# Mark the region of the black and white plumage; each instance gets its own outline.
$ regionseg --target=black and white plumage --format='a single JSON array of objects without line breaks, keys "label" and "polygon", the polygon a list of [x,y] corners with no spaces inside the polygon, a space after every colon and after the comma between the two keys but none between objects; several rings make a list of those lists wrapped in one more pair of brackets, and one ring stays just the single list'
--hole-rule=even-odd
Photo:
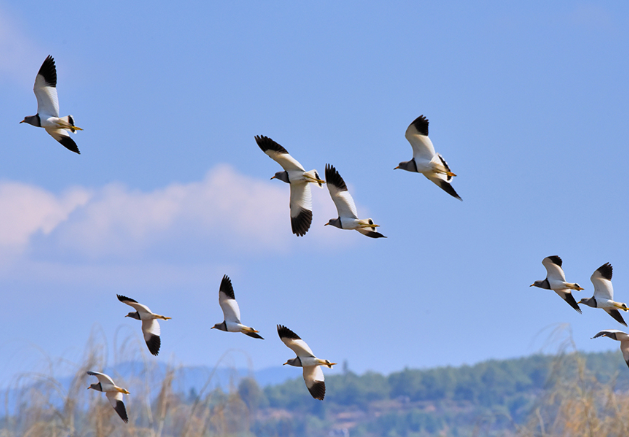
[{"label": "black and white plumage", "polygon": [[613,287],[611,282],[613,270],[611,264],[607,263],[600,267],[592,274],[591,279],[594,286],[594,294],[592,298],[581,299],[578,303],[586,305],[595,308],[601,308],[604,310],[618,322],[626,326],[627,325],[618,309],[625,311],[629,311],[629,307],[625,303],[615,302],[613,299]]},{"label": "black and white plumage", "polygon": [[412,146],[413,152],[413,158],[409,161],[402,162],[394,169],[402,169],[411,172],[416,172],[421,173],[428,179],[452,196],[460,200],[462,200],[450,183],[455,174],[451,172],[447,163],[441,155],[436,153],[433,145],[428,135],[428,130],[429,122],[425,116],[421,115],[410,124],[405,133],[406,138]]},{"label": "black and white plumage", "polygon": [[157,319],[168,320],[172,317],[167,317],[154,313],[145,305],[139,303],[135,300],[121,295],[117,295],[117,298],[122,302],[134,308],[137,312],[130,312],[125,317],[133,318],[142,321],[142,330],[145,341],[149,350],[153,355],[157,356],[161,346],[160,331],[160,327]]},{"label": "black and white plumage", "polygon": [[296,358],[288,360],[284,365],[289,365],[303,368],[303,377],[306,385],[311,395],[316,399],[323,400],[325,395],[325,387],[324,376],[320,366],[326,366],[329,368],[336,364],[329,361],[320,359],[315,356],[309,346],[296,334],[293,331],[282,325],[277,325],[278,335],[285,345],[295,352]]},{"label": "black and white plumage", "polygon": [[602,330],[595,335],[592,339],[604,336],[620,342],[620,349],[622,353],[625,362],[629,367],[629,335],[623,331],[615,330]]},{"label": "black and white plumage", "polygon": [[335,204],[338,214],[338,218],[334,219],[330,219],[326,225],[331,225],[341,229],[356,230],[364,235],[373,238],[387,238],[376,230],[377,226],[371,218],[365,219],[358,219],[356,207],[353,199],[348,190],[344,181],[336,169],[331,164],[326,164],[325,171],[326,183],[331,197]]},{"label": "black and white plumage", "polygon": [[306,172],[303,166],[295,159],[290,155],[286,149],[271,139],[265,136],[256,136],[255,139],[261,150],[283,167],[284,172],[278,172],[270,179],[277,179],[290,184],[290,212],[292,232],[298,236],[304,236],[309,229],[312,221],[312,195],[309,183],[316,183],[321,187],[325,181],[321,180],[316,170]]},{"label": "black and white plumage", "polygon": [[112,379],[112,378],[105,374],[98,372],[88,371],[87,374],[98,378],[99,382],[89,386],[88,389],[93,389],[97,391],[104,392],[110,403],[114,409],[125,423],[128,423],[128,418],[125,406],[123,402],[123,394],[131,394],[125,389],[117,386]]},{"label": "black and white plumage", "polygon": [[63,117],[59,117],[59,105],[56,87],[57,83],[57,76],[55,63],[53,58],[49,55],[42,65],[37,75],[33,89],[37,99],[38,105],[38,111],[36,115],[26,117],[19,123],[26,123],[38,127],[42,127],[56,140],[68,149],[80,155],[80,152],[76,144],[69,135],[68,130],[74,133],[82,128],[75,126],[73,117],[70,115]]},{"label": "black and white plumage", "polygon": [[565,276],[562,267],[562,259],[558,256],[550,256],[543,259],[542,263],[547,271],[547,276],[545,280],[540,281],[536,281],[530,286],[535,286],[540,288],[553,290],[573,308],[580,313],[582,312],[571,292],[570,289],[578,290],[579,291],[584,289],[576,283],[566,283]]},{"label": "black and white plumage", "polygon": [[228,332],[241,332],[253,338],[264,339],[258,333],[259,331],[240,323],[240,313],[239,306],[236,300],[232,284],[230,278],[225,274],[221,282],[219,290],[219,303],[224,315],[224,322],[215,324],[211,329],[216,329]]}]

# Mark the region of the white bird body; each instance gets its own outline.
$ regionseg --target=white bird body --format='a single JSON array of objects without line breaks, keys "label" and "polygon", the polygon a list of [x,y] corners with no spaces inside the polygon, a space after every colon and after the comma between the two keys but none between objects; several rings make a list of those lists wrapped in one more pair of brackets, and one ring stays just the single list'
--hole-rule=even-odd
[{"label": "white bird body", "polygon": [[623,331],[615,330],[603,330],[596,334],[593,338],[597,338],[603,336],[611,338],[620,342],[620,349],[623,355],[623,358],[629,367],[629,335]]},{"label": "white bird body", "polygon": [[592,298],[582,299],[578,302],[594,308],[600,308],[604,310],[618,322],[626,326],[627,325],[622,316],[618,310],[629,311],[629,307],[624,303],[613,301],[614,294],[611,280],[612,278],[613,268],[608,262],[595,271],[590,278],[594,286],[594,294]]},{"label": "white bird body", "polygon": [[325,396],[325,390],[324,375],[320,366],[326,366],[329,368],[336,364],[329,361],[317,358],[307,344],[296,334],[293,331],[282,325],[277,325],[278,334],[283,343],[293,351],[298,356],[290,360],[283,364],[303,368],[303,377],[308,390],[315,399],[323,400]]},{"label": "white bird body", "polygon": [[112,378],[105,374],[98,372],[88,371],[87,374],[92,376],[96,376],[100,383],[92,384],[87,389],[93,389],[97,391],[105,392],[110,403],[114,409],[125,423],[127,423],[128,419],[125,407],[123,401],[123,394],[130,394],[126,389],[117,386],[112,379]]},{"label": "white bird body", "polygon": [[153,355],[157,356],[161,345],[161,330],[157,319],[168,320],[172,318],[153,313],[147,306],[137,302],[133,299],[121,295],[117,295],[118,299],[122,302],[134,308],[137,312],[131,312],[125,316],[142,321],[142,330],[145,341],[149,350]]},{"label": "white bird body", "polygon": [[65,147],[74,152],[80,154],[79,150],[76,144],[69,136],[68,130],[74,133],[78,130],[83,130],[74,125],[74,120],[72,116],[59,117],[59,105],[56,87],[57,81],[56,67],[52,56],[48,56],[42,65],[37,75],[33,89],[37,99],[38,105],[38,113],[34,116],[27,116],[21,123],[27,123],[37,127],[43,127],[51,136]]},{"label": "white bird body", "polygon": [[239,306],[235,298],[235,294],[233,288],[230,278],[225,274],[221,282],[219,290],[219,304],[222,310],[224,317],[224,322],[215,324],[211,329],[216,329],[228,332],[240,332],[253,338],[264,339],[258,333],[258,331],[241,323],[240,318],[241,316]]},{"label": "white bird body", "polygon": [[380,233],[376,232],[376,227],[378,227],[371,218],[365,219],[359,219],[354,201],[344,181],[336,169],[331,164],[326,164],[325,172],[328,190],[337,210],[338,218],[334,219],[330,219],[326,225],[331,225],[341,229],[352,230],[356,230],[364,235],[373,238],[387,238]]},{"label": "white bird body", "polygon": [[316,170],[306,171],[302,165],[294,158],[290,155],[286,149],[268,137],[262,136],[256,136],[255,139],[261,150],[280,165],[285,170],[282,172],[278,172],[270,179],[278,179],[290,185],[290,212],[292,232],[298,236],[304,236],[309,229],[312,221],[312,195],[309,183],[316,183],[321,187],[324,181],[320,179]]},{"label": "white bird body", "polygon": [[405,136],[411,145],[413,150],[413,158],[409,161],[401,162],[396,169],[402,169],[407,171],[420,173],[455,198],[462,200],[450,183],[455,174],[451,172],[445,160],[440,154],[436,153],[432,142],[428,136],[428,131],[429,121],[422,115],[410,124],[406,131]]}]

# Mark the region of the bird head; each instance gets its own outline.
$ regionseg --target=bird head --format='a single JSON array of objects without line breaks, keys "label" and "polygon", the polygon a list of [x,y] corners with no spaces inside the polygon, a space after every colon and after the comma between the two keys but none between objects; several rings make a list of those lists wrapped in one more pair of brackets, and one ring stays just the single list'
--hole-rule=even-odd
[{"label": "bird head", "polygon": [[139,320],[141,320],[140,316],[138,312],[130,312],[124,317],[128,317],[133,318]]},{"label": "bird head", "polygon": [[545,289],[550,289],[550,286],[547,280],[540,280],[536,281],[532,284],[529,286],[531,287],[533,286]]},{"label": "bird head", "polygon": [[597,306],[596,301],[594,297],[590,298],[584,298],[577,302],[579,304],[583,304],[592,307],[596,308]]},{"label": "bird head", "polygon": [[335,226],[333,227],[341,228],[341,223],[339,218],[334,218],[336,219],[330,219],[328,223],[325,224],[325,226],[330,225]]},{"label": "bird head", "polygon": [[27,116],[19,123],[26,123],[35,126],[41,126],[40,120],[38,115],[33,115],[35,116]]},{"label": "bird head", "polygon": [[298,367],[302,367],[301,362],[301,361],[298,356],[297,358],[291,359],[290,359],[282,365],[289,365]]},{"label": "bird head", "polygon": [[218,323],[214,325],[211,329],[217,329],[223,331],[227,331],[226,327],[224,322],[220,323]]},{"label": "bird head", "polygon": [[288,173],[285,171],[281,171],[283,172],[278,172],[270,179],[278,179],[286,183],[289,183]]}]

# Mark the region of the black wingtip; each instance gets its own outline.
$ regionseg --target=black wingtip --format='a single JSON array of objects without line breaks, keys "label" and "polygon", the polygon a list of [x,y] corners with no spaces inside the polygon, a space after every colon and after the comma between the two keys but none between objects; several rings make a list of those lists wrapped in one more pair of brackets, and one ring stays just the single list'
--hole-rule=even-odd
[{"label": "black wingtip", "polygon": [[252,332],[245,332],[246,335],[251,337],[254,338],[260,339],[264,339],[263,337],[256,333]]},{"label": "black wingtip", "polygon": [[63,136],[57,141],[60,143],[69,150],[78,154],[80,154],[80,152],[77,145],[76,144],[73,139],[68,136]]},{"label": "black wingtip", "polygon": [[338,189],[342,191],[347,191],[347,187],[343,179],[335,168],[335,167],[329,164],[326,164],[325,171],[325,175],[326,183],[334,185]]},{"label": "black wingtip", "polygon": [[440,180],[439,187],[452,196],[456,198],[461,201],[462,201],[462,199],[457,193],[451,185],[451,184],[446,181]]},{"label": "black wingtip", "polygon": [[227,275],[224,275],[221,282],[220,286],[219,291],[223,292],[228,297],[235,300],[235,296],[231,280]]},{"label": "black wingtip", "polygon": [[157,356],[159,352],[161,345],[161,341],[159,336],[152,335],[146,342],[148,348],[151,353],[155,356]]},{"label": "black wingtip", "polygon": [[559,266],[560,268],[562,265],[562,259],[558,256],[548,256],[547,258],[553,263]]},{"label": "black wingtip", "polygon": [[121,401],[117,401],[116,405],[114,408],[122,420],[126,423],[128,423],[128,418],[126,410],[123,402]]},{"label": "black wingtip", "polygon": [[362,233],[368,237],[373,238],[388,238],[382,234],[378,232],[370,231],[367,232]]},{"label": "black wingtip", "polygon": [[411,124],[412,125],[416,128],[418,132],[422,135],[429,136],[428,132],[429,122],[427,118],[423,115],[421,115],[415,119]]},{"label": "black wingtip", "polygon": [[627,326],[627,324],[624,320],[622,316],[619,311],[614,309],[615,310],[610,310],[608,313],[618,322],[624,325],[625,326]]},{"label": "black wingtip", "polygon": [[118,294],[116,295],[119,301],[124,302],[128,302],[139,303],[135,300],[122,295],[118,295]]},{"label": "black wingtip", "polygon": [[577,311],[582,314],[582,311],[574,298],[574,297],[571,292],[567,292],[564,296],[564,300],[572,307]]},{"label": "black wingtip", "polygon": [[302,208],[299,213],[296,217],[291,217],[291,224],[292,232],[296,235],[301,237],[305,235],[308,231],[311,225],[312,219],[312,211],[308,210]]},{"label": "black wingtip", "polygon": [[261,150],[265,152],[269,150],[281,153],[288,154],[288,151],[283,147],[273,140],[265,136],[255,136],[255,140]]},{"label": "black wingtip", "polygon": [[298,335],[288,328],[282,325],[277,325],[277,329],[279,337],[282,338],[286,338],[298,340],[301,339]]},{"label": "black wingtip", "polygon": [[57,76],[55,63],[53,57],[49,55],[45,60],[41,66],[39,72],[38,70],[38,75],[42,75],[47,85],[52,87],[56,87],[57,81]]},{"label": "black wingtip", "polygon": [[609,262],[596,269],[601,275],[604,279],[610,280],[612,279],[613,269],[613,268]]},{"label": "black wingtip", "polygon": [[312,387],[308,388],[309,391],[313,398],[320,400],[323,400],[325,396],[325,383],[322,381],[316,381],[313,385]]}]

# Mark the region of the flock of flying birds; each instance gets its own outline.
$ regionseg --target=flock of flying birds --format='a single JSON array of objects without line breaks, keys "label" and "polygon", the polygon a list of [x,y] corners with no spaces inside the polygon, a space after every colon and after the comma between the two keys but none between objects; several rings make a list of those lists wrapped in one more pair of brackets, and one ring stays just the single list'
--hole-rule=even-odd
[{"label": "flock of flying birds", "polygon": [[[546,279],[534,282],[531,286],[553,290],[573,308],[582,314],[579,304],[583,304],[593,308],[601,308],[619,323],[628,326],[619,310],[629,311],[627,304],[614,301],[614,293],[611,280],[613,269],[610,263],[605,263],[592,274],[590,279],[594,286],[594,295],[590,298],[584,298],[577,302],[572,294],[571,290],[584,290],[578,283],[567,283],[562,266],[562,259],[558,256],[550,256],[543,259],[542,263],[547,271]],[[593,338],[605,336],[620,341],[620,348],[625,361],[629,367],[629,335],[624,332],[612,329],[599,331]]]},{"label": "flock of flying birds", "polygon": [[[325,182],[338,213],[338,217],[329,220],[326,224],[342,229],[355,230],[368,237],[381,238],[386,237],[375,230],[378,226],[371,218],[360,219],[353,199],[342,177],[334,166],[326,164],[324,181],[315,169],[308,171],[279,144],[267,136],[256,136],[255,140],[261,150],[278,163],[285,170],[276,173],[271,179],[278,179],[290,185],[290,215],[292,232],[298,236],[304,236],[312,224],[312,199],[310,183],[317,184],[320,188]],[[561,257],[549,256],[542,261],[548,273],[545,280],[535,282],[532,286],[553,290],[577,311],[581,313],[578,303],[595,308],[601,308],[619,322],[627,326],[618,310],[629,311],[626,304],[613,301],[612,266],[608,263],[597,269],[591,277],[595,289],[593,298],[581,299],[577,304],[570,290],[584,290],[577,283],[566,283]],[[79,149],[70,134],[82,129],[76,126],[71,115],[60,117],[56,86],[57,77],[54,59],[49,55],[42,65],[36,77],[34,89],[38,104],[37,115],[27,117],[21,122],[44,128],[51,136],[69,150],[79,154]],[[441,155],[436,152],[428,134],[429,121],[422,115],[414,120],[407,129],[405,135],[413,150],[412,160],[402,162],[395,168],[422,174],[450,195],[462,201],[450,182],[455,175]],[[303,368],[303,377],[310,394],[316,399],[323,400],[325,395],[324,376],[320,366],[331,368],[336,364],[316,357],[308,345],[293,331],[282,325],[277,325],[277,331],[281,341],[297,355],[284,364]],[[223,322],[215,324],[212,328],[228,332],[240,332],[255,339],[263,339],[255,329],[241,323],[240,311],[230,278],[226,275],[222,279],[219,290],[219,303],[224,316]],[[117,295],[118,299],[136,310],[124,316],[141,321],[144,339],[151,354],[157,356],[161,347],[159,319],[166,320],[171,318],[154,313],[145,305],[125,296]],[[130,393],[125,389],[117,386],[110,376],[102,373],[89,371],[88,374],[97,377],[99,383],[91,384],[88,389],[104,392],[112,406],[124,422],[129,422],[122,395]],[[625,360],[629,366],[629,334],[616,330],[603,330],[594,337],[606,336],[621,342],[621,348]]]}]

